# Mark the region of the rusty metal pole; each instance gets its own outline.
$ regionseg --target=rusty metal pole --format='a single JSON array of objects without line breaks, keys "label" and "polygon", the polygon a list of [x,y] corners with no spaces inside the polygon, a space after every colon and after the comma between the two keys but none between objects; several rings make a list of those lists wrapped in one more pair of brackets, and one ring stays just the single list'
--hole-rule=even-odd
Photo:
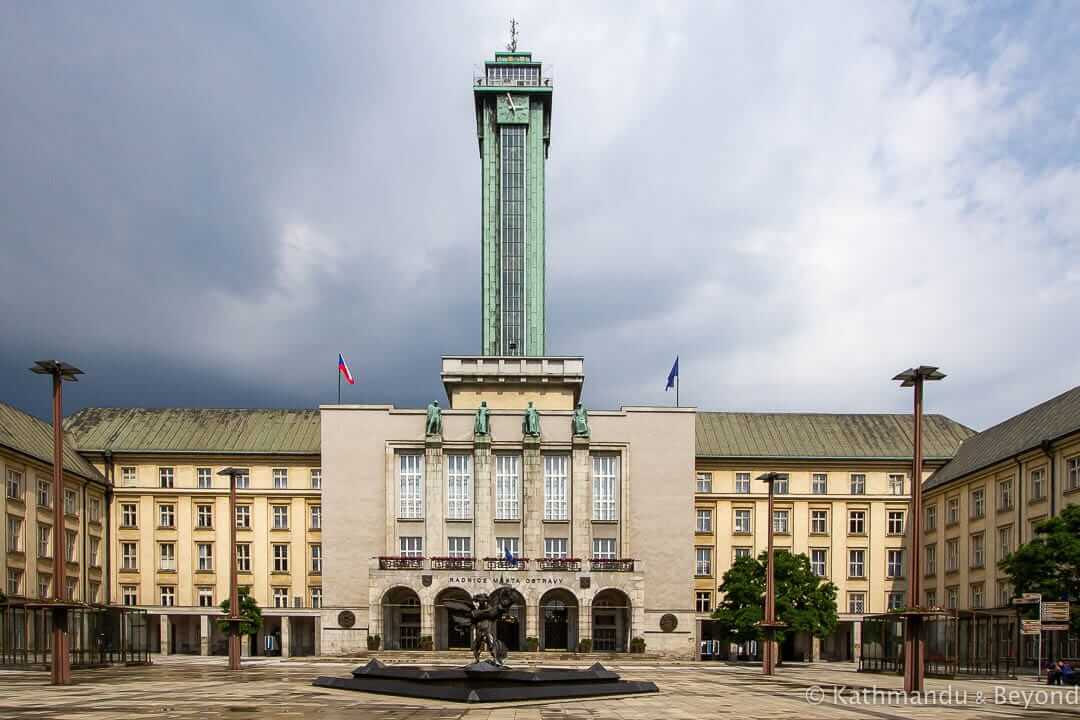
[{"label": "rusty metal pole", "polygon": [[57,603],[52,613],[52,636],[51,681],[53,685],[66,685],[71,683],[70,651],[68,629],[68,612],[64,606],[66,585],[66,540],[64,502],[63,449],[62,374],[57,368],[52,374],[53,474],[53,571],[54,597]]},{"label": "rusty metal pole", "polygon": [[[920,607],[922,570],[920,549],[922,536],[923,516],[922,489],[922,472],[923,458],[922,435],[923,393],[924,378],[921,372],[917,372],[914,380],[913,451],[912,481],[912,516],[910,524],[912,541],[910,550],[908,586],[909,590],[908,607],[914,610]],[[907,614],[904,641],[904,688],[906,693],[921,693],[924,688],[924,668],[925,646],[923,617],[917,612]]]},{"label": "rusty metal pole", "polygon": [[239,632],[239,603],[237,559],[236,516],[236,471],[229,473],[230,483],[229,508],[230,544],[230,607],[228,648],[229,652],[229,670],[241,670],[241,638]]},{"label": "rusty metal pole", "polygon": [[776,666],[777,656],[777,646],[775,638],[775,626],[776,622],[775,611],[774,566],[774,491],[775,473],[772,473],[768,480],[767,557],[765,600],[765,638],[763,648],[763,662],[762,666],[764,675],[772,675]]}]

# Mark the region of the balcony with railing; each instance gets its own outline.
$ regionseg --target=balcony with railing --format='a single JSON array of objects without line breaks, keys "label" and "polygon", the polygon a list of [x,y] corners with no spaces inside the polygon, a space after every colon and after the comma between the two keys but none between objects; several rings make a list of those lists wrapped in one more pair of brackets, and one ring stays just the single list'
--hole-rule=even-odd
[{"label": "balcony with railing", "polygon": [[592,572],[635,572],[635,559],[596,558],[590,559],[590,568]]},{"label": "balcony with railing", "polygon": [[432,557],[430,560],[430,569],[434,571],[439,570],[463,570],[470,571],[475,570],[476,564],[476,559],[471,557]]},{"label": "balcony with railing", "polygon": [[542,558],[537,561],[539,570],[545,571],[568,572],[580,572],[582,566],[580,558]]},{"label": "balcony with railing", "polygon": [[380,570],[424,570],[424,557],[402,556],[379,556],[378,561]]},{"label": "balcony with railing", "polygon": [[507,571],[527,571],[529,564],[529,558],[515,558],[511,559],[495,557],[488,557],[483,560],[485,570],[494,571],[494,570]]}]

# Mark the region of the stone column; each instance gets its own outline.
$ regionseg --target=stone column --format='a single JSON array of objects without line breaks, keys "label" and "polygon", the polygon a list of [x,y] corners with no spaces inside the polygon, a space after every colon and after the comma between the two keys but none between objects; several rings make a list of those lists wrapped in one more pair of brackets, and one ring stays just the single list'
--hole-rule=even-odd
[{"label": "stone column", "polygon": [[160,650],[162,655],[170,655],[172,650],[170,640],[170,624],[168,615],[159,615]]},{"label": "stone column", "polygon": [[815,636],[811,636],[811,662],[819,662],[821,654],[821,639]]},{"label": "stone column", "polygon": [[433,521],[425,520],[426,537],[423,554],[428,557],[445,555],[447,551],[445,535],[445,524],[441,519],[445,517],[443,499],[444,493],[442,436],[427,436],[425,446],[424,476],[425,490],[425,514],[427,518],[437,518]]},{"label": "stone column", "polygon": [[535,605],[529,605],[525,608],[526,622],[526,638],[531,637],[539,639],[539,623],[541,610],[539,606],[539,599]]},{"label": "stone column", "polygon": [[524,441],[522,483],[523,481],[523,556],[535,560],[543,557],[543,469],[540,451],[540,438],[525,436]]},{"label": "stone column", "polygon": [[493,471],[490,436],[475,436],[473,501],[474,505],[474,557],[481,559],[494,556],[493,514],[492,510],[493,484]]},{"label": "stone column", "polygon": [[429,602],[422,602],[421,609],[421,637],[428,636],[432,638],[434,648],[434,639],[435,635],[434,628],[434,605]]},{"label": "stone column", "polygon": [[861,622],[857,620],[852,623],[853,651],[853,658],[854,662],[859,663],[861,658]]},{"label": "stone column", "polygon": [[[571,555],[582,560],[583,572],[588,572],[588,559],[592,557],[591,542],[591,467],[589,452],[589,438],[573,437],[571,491],[572,495],[571,514]],[[591,637],[589,634],[582,637]]]},{"label": "stone column", "polygon": [[321,616],[314,617],[314,654],[316,657],[321,656]]},{"label": "stone column", "polygon": [[[584,639],[592,639],[592,620],[591,599],[590,601],[579,605],[578,618],[578,636],[579,640]],[[576,651],[576,648],[571,649]]]},{"label": "stone column", "polygon": [[200,655],[204,656],[209,655],[209,649],[210,621],[209,617],[205,615],[201,615],[199,618],[200,622]]},{"label": "stone column", "polygon": [[281,657],[286,658],[290,657],[290,620],[289,616],[283,616],[281,619]]}]

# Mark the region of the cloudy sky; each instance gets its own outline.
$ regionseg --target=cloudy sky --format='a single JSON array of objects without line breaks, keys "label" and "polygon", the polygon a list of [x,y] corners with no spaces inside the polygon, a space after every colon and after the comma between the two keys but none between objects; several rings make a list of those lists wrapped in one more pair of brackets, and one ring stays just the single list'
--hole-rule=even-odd
[{"label": "cloudy sky", "polygon": [[730,410],[907,410],[911,397],[888,379],[912,363],[939,364],[950,376],[928,392],[928,407],[980,429],[1080,383],[1080,17],[1072,3],[689,3],[620,3],[86,3],[8,2],[0,11],[0,399],[40,414],[48,413],[47,382],[25,371],[32,360],[55,355],[83,367],[88,376],[66,394],[68,410],[88,405],[308,407],[335,400],[337,352],[344,352],[359,379],[345,400],[416,405],[441,397],[439,355],[479,352],[479,163],[470,89],[473,70],[506,42],[509,15],[521,22],[521,45],[546,62],[556,85],[547,196],[549,353],[586,356],[586,403],[595,407],[672,402],[663,385],[675,353],[681,356],[683,404]]}]

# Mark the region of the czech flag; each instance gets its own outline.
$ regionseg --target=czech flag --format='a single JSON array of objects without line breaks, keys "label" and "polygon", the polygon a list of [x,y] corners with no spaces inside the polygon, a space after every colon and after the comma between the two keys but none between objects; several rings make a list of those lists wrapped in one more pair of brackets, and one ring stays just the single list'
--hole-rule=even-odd
[{"label": "czech flag", "polygon": [[349,385],[355,384],[354,378],[342,354],[339,352],[338,368],[340,373],[343,374]]}]

